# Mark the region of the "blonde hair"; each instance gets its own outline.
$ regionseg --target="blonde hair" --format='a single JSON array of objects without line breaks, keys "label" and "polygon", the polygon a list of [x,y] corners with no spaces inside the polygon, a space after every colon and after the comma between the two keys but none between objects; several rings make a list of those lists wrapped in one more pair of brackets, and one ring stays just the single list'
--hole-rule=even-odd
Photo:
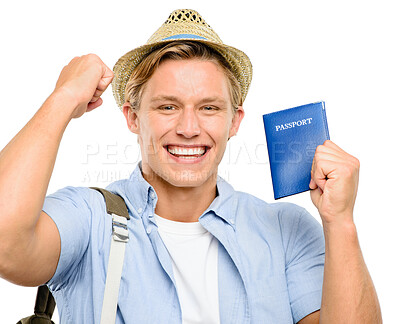
[{"label": "blonde hair", "polygon": [[138,110],[140,106],[143,93],[146,84],[153,74],[158,66],[164,61],[168,59],[174,60],[197,59],[214,62],[221,67],[224,73],[227,78],[233,112],[235,113],[238,107],[242,105],[242,95],[240,85],[233,73],[228,63],[222,55],[212,48],[202,43],[189,41],[175,41],[163,47],[156,49],[143,59],[135,69],[131,75],[125,89],[125,102],[129,102],[133,110]]}]

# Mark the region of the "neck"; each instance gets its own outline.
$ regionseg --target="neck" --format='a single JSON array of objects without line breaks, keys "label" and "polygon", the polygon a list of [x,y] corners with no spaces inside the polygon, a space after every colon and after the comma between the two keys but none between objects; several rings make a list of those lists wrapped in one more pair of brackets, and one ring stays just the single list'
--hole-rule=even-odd
[{"label": "neck", "polygon": [[150,183],[157,193],[158,199],[155,211],[157,215],[170,220],[182,222],[197,222],[202,213],[207,209],[215,198],[217,194],[216,177],[214,176],[209,177],[201,186],[191,187],[176,187],[160,178],[147,175],[143,171],[143,177]]}]

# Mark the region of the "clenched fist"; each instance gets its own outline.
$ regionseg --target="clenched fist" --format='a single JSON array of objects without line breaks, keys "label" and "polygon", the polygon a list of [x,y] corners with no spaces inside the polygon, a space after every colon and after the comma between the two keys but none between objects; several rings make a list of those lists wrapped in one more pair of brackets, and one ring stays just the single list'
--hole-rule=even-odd
[{"label": "clenched fist", "polygon": [[54,92],[63,92],[63,94],[68,96],[74,103],[74,109],[71,113],[72,118],[76,118],[82,116],[86,111],[90,111],[100,106],[102,102],[101,96],[113,79],[113,73],[102,61],[96,54],[89,54],[80,57],[76,57],[66,66],[62,70],[56,85]]},{"label": "clenched fist", "polygon": [[359,177],[359,171],[360,163],[356,158],[347,153],[331,141],[327,140],[324,144],[317,147],[312,165],[310,186],[311,192],[311,198],[315,206],[317,207],[322,219],[324,226],[334,224],[344,224],[353,222],[353,210],[357,193]]}]

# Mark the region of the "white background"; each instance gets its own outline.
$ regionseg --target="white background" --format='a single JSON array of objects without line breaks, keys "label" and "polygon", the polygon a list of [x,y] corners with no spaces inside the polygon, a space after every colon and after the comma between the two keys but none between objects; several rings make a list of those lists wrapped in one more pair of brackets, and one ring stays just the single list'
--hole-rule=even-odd
[{"label": "white background", "polygon": [[[246,116],[237,137],[231,139],[219,173],[232,183],[236,189],[251,193],[269,202],[274,202],[261,114],[325,99],[331,139],[362,162],[358,198],[355,211],[355,219],[364,256],[379,295],[385,323],[396,323],[398,311],[399,272],[397,268],[400,243],[398,202],[399,198],[399,133],[400,53],[399,40],[400,24],[398,7],[394,1],[213,1],[99,1],[7,1],[0,11],[1,48],[0,53],[0,89],[1,93],[0,116],[0,148],[4,147],[40,106],[53,89],[59,73],[64,65],[75,56],[92,52],[98,54],[110,68],[122,54],[146,42],[150,36],[166,19],[171,11],[178,8],[192,8],[198,11],[226,43],[244,50],[252,60],[254,71],[253,81],[245,106]],[[104,95],[104,105],[98,110],[71,122],[64,136],[49,189],[52,192],[67,185],[86,186],[92,185],[105,186],[111,181],[128,176],[139,159],[136,139],[128,130],[109,89]],[[22,317],[32,314],[36,289],[16,286],[0,279],[0,314],[2,323],[14,323]],[[308,192],[284,199],[304,206],[319,220],[319,215],[310,200]]]}]

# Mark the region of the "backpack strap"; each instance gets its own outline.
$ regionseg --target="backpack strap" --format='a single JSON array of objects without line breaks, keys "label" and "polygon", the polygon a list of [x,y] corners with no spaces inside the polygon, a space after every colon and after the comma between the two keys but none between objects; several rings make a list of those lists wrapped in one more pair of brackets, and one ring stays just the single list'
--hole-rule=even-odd
[{"label": "backpack strap", "polygon": [[47,316],[50,320],[52,316],[56,305],[54,298],[46,285],[41,285],[38,289],[34,311],[34,313],[40,315]]},{"label": "backpack strap", "polygon": [[89,187],[92,189],[99,191],[103,196],[105,200],[106,204],[107,213],[111,215],[114,214],[125,217],[128,221],[130,218],[126,205],[122,197],[107,190],[101,188],[95,187]]},{"label": "backpack strap", "polygon": [[17,324],[55,324],[51,319],[56,305],[54,298],[46,285],[41,285],[43,286],[38,287],[34,311],[34,315],[25,318],[20,320]]},{"label": "backpack strap", "polygon": [[127,225],[127,220],[130,219],[126,205],[120,196],[113,194],[106,190],[94,187],[92,188],[98,191],[105,197],[107,211],[112,217],[112,235],[107,272],[100,324],[106,324],[115,323],[117,309],[119,290],[123,266],[126,244],[129,240],[129,235]]}]

